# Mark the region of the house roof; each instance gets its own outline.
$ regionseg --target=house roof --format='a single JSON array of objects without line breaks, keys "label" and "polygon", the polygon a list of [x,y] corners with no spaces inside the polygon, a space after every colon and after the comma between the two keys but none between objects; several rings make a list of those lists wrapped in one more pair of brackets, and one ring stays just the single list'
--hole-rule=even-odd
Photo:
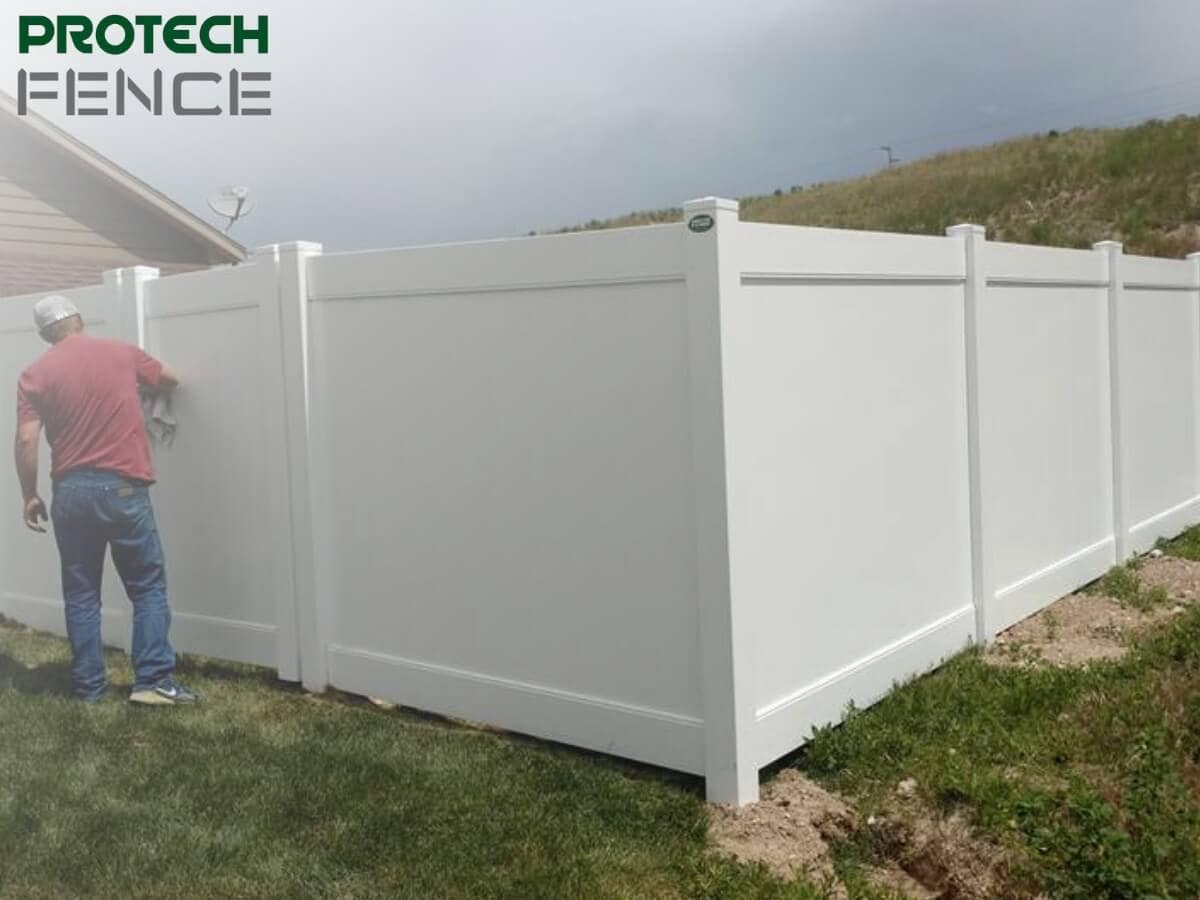
[{"label": "house roof", "polygon": [[132,196],[151,213],[164,219],[213,250],[216,256],[226,262],[243,261],[247,255],[245,247],[166,196],[38,114],[31,111],[18,116],[16,99],[0,90],[0,115],[6,115],[16,119],[74,159],[83,167],[114,184]]}]

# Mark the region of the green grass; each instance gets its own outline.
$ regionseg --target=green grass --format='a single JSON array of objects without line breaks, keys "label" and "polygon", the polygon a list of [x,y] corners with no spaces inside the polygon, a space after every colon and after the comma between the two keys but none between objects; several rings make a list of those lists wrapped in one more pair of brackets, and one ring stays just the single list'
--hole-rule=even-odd
[{"label": "green grass", "polygon": [[[90,708],[67,697],[67,647],[55,637],[0,629],[0,897],[582,897],[818,898],[823,891],[805,882],[784,883],[760,868],[715,858],[706,849],[706,815],[699,779],[403,711],[385,711],[345,694],[313,699],[254,668],[186,658],[181,676],[205,696],[198,709],[138,709],[115,698]],[[868,711],[852,711],[844,725],[821,730],[807,747],[784,762],[854,799],[861,817],[891,815],[898,781],[916,778],[921,800],[940,813],[963,812],[986,839],[1008,850],[1015,864],[1004,883],[1005,896],[1071,898],[1179,898],[1200,896],[1200,608],[1193,608],[1136,641],[1128,658],[1077,669],[993,667],[972,650],[900,688]],[[895,861],[900,851],[863,825],[835,850],[836,866],[853,899],[883,898],[865,877],[869,866]],[[1137,598],[1140,587],[1123,573],[1106,576],[1109,590]],[[116,688],[129,687],[128,665],[114,652],[109,661]],[[1200,547],[1200,528],[1166,546]]]},{"label": "green grass", "polygon": [[1040,891],[1056,898],[1191,898],[1200,892],[1200,610],[1192,608],[1161,633],[1142,642],[1126,660],[1075,669],[1020,669],[989,666],[974,651],[963,655],[935,673],[903,687],[871,710],[854,713],[842,727],[823,730],[795,761],[813,776],[859,798],[863,813],[884,810],[899,778],[917,778],[927,801],[941,811],[965,810],[989,839],[1014,851],[1018,863],[1007,890],[1019,897]]},{"label": "green grass", "polygon": [[1200,561],[1200,525],[1187,530],[1175,538],[1168,541],[1159,541],[1158,548],[1170,555],[1193,561]]},{"label": "green grass", "polygon": [[1138,575],[1136,562],[1128,564],[1113,567],[1101,578],[1086,588],[1089,593],[1107,596],[1116,600],[1123,606],[1146,612],[1156,607],[1164,605],[1169,601],[1169,594],[1163,586],[1146,587],[1142,584]]},{"label": "green grass", "polygon": [[[821,892],[804,884],[786,885],[757,868],[712,859],[705,851],[706,814],[699,780],[516,737],[475,730],[401,711],[385,711],[345,696],[315,699],[281,685],[265,670],[188,659],[180,676],[202,693],[204,703],[195,709],[142,709],[114,698],[91,708],[66,697],[68,652],[64,642],[46,635],[0,630],[0,897],[519,897],[544,898],[689,897],[816,898]],[[108,658],[114,681],[128,688],[131,673],[115,652]]]},{"label": "green grass", "polygon": [[[806,186],[797,185],[742,199],[741,218],[750,221],[941,235],[948,226],[966,221],[986,225],[990,239],[1083,248],[1104,239],[1124,240],[1127,253],[1180,257],[1200,247],[1200,117],[1181,117],[1167,121],[1153,121],[1127,129],[1081,129],[1020,138],[981,148],[945,153],[851,180]],[[679,221],[679,208],[632,213],[616,219],[587,222],[586,229]]]}]

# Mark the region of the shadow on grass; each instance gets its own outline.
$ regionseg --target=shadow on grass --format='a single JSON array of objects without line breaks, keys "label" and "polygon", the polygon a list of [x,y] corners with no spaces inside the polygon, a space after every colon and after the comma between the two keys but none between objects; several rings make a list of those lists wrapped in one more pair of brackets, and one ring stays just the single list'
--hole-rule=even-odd
[{"label": "shadow on grass", "polygon": [[259,666],[182,653],[178,653],[176,659],[176,670],[181,676],[192,675],[209,678],[255,683],[263,686],[288,692],[299,692],[303,690],[299,683],[281,680],[272,669]]},{"label": "shadow on grass", "polygon": [[[69,650],[61,639],[33,633],[0,648],[0,712],[26,716],[21,727],[0,742],[0,760],[10,801],[0,806],[0,895],[11,896],[13,886],[32,885],[36,896],[344,896],[601,897],[662,895],[774,897],[764,874],[705,857],[701,779],[691,776],[332,691],[310,696],[268,668],[180,655],[178,674],[220,695],[220,702],[178,716],[131,714],[112,702],[89,716],[50,698],[71,696]],[[106,655],[110,674],[128,680],[128,664],[112,647]],[[164,786],[163,767],[186,774]],[[47,698],[45,704],[17,702],[30,694]]]},{"label": "shadow on grass", "polygon": [[71,678],[70,663],[65,661],[48,662],[29,668],[10,656],[0,654],[0,687],[9,687],[18,692],[31,695],[73,697]]},{"label": "shadow on grass", "polygon": [[[668,785],[700,798],[704,793],[704,781],[700,777],[625,758],[515,732],[483,722],[466,720],[395,703],[379,702],[368,697],[332,688],[318,694],[309,693],[300,683],[282,680],[274,670],[262,666],[182,653],[177,656],[177,673],[185,683],[195,679],[222,681],[259,689],[284,697],[306,697],[310,702],[352,709],[369,716],[391,718],[400,726],[421,725],[451,734],[490,736],[522,750],[547,752],[562,759],[606,765],[630,779]],[[73,697],[69,660],[57,660],[29,667],[8,654],[0,652],[0,690],[8,689],[27,695]],[[110,675],[109,694],[119,696],[129,684],[111,682],[114,664],[125,652],[115,647],[106,647],[106,660]]]}]

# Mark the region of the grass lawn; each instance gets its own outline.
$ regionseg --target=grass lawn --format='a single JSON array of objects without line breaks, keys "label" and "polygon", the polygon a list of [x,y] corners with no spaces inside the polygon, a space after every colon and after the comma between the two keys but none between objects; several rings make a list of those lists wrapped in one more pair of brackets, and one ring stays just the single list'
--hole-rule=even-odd
[{"label": "grass lawn", "polygon": [[[785,885],[756,868],[714,860],[705,855],[706,816],[701,781],[525,739],[478,731],[336,695],[316,700],[282,685],[268,671],[187,658],[180,677],[202,694],[203,704],[193,709],[138,709],[115,697],[90,708],[67,698],[69,651],[64,640],[0,628],[0,895],[7,897],[189,897],[818,897],[820,892],[801,884]],[[126,691],[132,675],[119,652],[109,656],[110,679]]]},{"label": "grass lawn", "polygon": [[[170,897],[821,897],[814,885],[776,880],[761,868],[715,859],[706,853],[706,814],[699,780],[517,737],[476,730],[339,696],[315,699],[280,684],[263,670],[189,658],[180,675],[204,696],[196,709],[139,709],[115,698],[90,708],[66,698],[66,643],[48,636],[0,628],[0,895],[7,897],[117,896]],[[936,811],[963,811],[984,838],[1009,850],[1015,860],[1005,894],[1070,898],[1179,898],[1200,896],[1200,607],[1192,607],[1140,641],[1126,659],[1075,669],[995,668],[970,651],[818,736],[787,764],[854,799],[863,824],[836,848],[836,861],[853,897],[884,897],[859,875],[895,852],[865,824],[868,815],[885,813],[900,779],[916,778],[921,799]],[[1200,556],[1200,531],[1168,546],[1170,553]],[[115,652],[109,668],[118,689],[129,686],[130,670]]]}]

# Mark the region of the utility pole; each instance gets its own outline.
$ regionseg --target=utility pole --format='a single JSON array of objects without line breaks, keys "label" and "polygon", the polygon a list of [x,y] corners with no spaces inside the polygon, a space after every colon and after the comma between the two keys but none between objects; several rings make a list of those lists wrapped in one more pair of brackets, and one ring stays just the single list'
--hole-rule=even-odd
[{"label": "utility pole", "polygon": [[879,149],[885,152],[887,156],[887,165],[889,169],[902,160],[893,155],[893,149],[891,145],[881,145]]}]

